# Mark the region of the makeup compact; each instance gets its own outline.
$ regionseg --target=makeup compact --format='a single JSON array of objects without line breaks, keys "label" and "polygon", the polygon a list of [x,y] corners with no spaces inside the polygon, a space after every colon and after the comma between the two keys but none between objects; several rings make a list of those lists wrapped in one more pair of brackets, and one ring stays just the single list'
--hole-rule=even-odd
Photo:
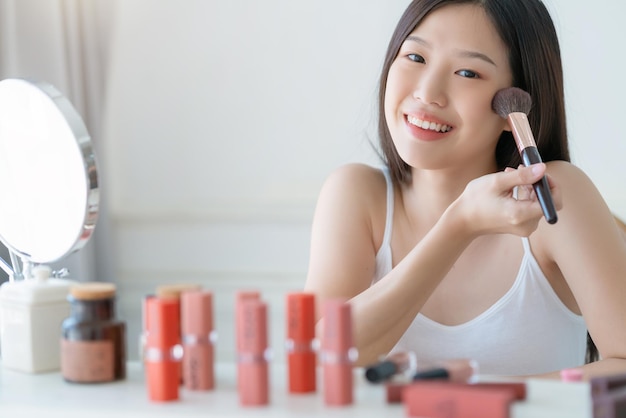
[{"label": "makeup compact", "polygon": [[0,194],[2,201],[0,208],[0,240],[9,250],[10,261],[0,260],[0,266],[9,276],[9,281],[0,285],[0,352],[3,366],[14,370],[33,373],[60,370],[61,323],[70,314],[69,289],[75,281],[67,279],[67,269],[52,270],[50,266],[82,248],[92,235],[97,221],[99,197],[95,156],[89,134],[80,116],[67,99],[51,84],[20,79],[0,80]]}]

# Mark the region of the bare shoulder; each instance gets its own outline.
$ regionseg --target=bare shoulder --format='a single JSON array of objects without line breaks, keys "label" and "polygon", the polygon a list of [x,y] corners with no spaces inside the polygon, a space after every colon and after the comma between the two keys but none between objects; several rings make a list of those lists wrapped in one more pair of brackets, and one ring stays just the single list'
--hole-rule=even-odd
[{"label": "bare shoulder", "polygon": [[337,168],[328,176],[319,195],[312,227],[309,267],[305,289],[324,297],[336,296],[351,297],[361,292],[370,285],[375,265],[375,254],[384,230],[384,221],[386,180],[380,169],[363,164],[352,163]]},{"label": "bare shoulder", "polygon": [[578,242],[582,244],[604,240],[606,243],[606,237],[611,236],[616,229],[616,224],[612,212],[601,193],[587,174],[581,169],[573,164],[562,161],[547,162],[547,173],[554,181],[559,189],[562,201],[562,207],[558,213],[559,221],[554,225],[543,225],[539,228],[544,232],[543,237],[548,242],[552,242],[555,248],[563,248],[563,242],[568,242],[568,247],[572,247]]},{"label": "bare shoulder", "polygon": [[[368,251],[373,251],[381,244],[384,233],[387,203],[386,198],[387,188],[384,174],[380,168],[360,163],[350,163],[337,168],[328,176],[319,195],[314,222],[314,232],[320,227],[333,231],[333,235],[340,234],[346,239],[358,240],[359,245],[368,244]],[[354,247],[356,243],[352,242],[348,244]]]},{"label": "bare shoulder", "polygon": [[329,176],[325,182],[342,186],[349,186],[349,188],[368,189],[385,186],[385,178],[380,168],[361,163],[350,163],[341,166],[334,170]]},{"label": "bare shoulder", "polygon": [[376,206],[380,201],[385,202],[384,197],[386,193],[386,181],[383,173],[380,168],[360,163],[350,163],[339,167],[332,172],[326,180],[323,187],[322,194],[332,198],[335,202],[347,205],[351,207],[357,206],[363,209],[372,209],[372,205]]},{"label": "bare shoulder", "polygon": [[565,161],[557,160],[559,161],[551,161],[546,163],[547,171],[550,176],[553,176],[559,180],[569,184],[572,181],[584,180],[587,182],[591,182],[589,178],[585,172],[581,169],[575,165],[569,162]]},{"label": "bare shoulder", "polygon": [[572,207],[567,207],[573,204],[584,202],[596,204],[603,206],[604,202],[603,198],[595,185],[588,175],[581,169],[574,164],[564,161],[553,161],[546,164],[548,174],[557,184],[561,191],[564,204],[564,210],[569,212]]}]

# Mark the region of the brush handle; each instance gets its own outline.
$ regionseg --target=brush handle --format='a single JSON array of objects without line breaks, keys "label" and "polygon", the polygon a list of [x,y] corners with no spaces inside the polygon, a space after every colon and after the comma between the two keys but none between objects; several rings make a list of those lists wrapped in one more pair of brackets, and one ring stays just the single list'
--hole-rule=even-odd
[{"label": "brush handle", "polygon": [[[549,224],[553,224],[557,222],[557,215],[546,176],[543,176],[540,180],[533,184],[533,188],[537,196],[545,217]],[[524,165],[527,166],[543,162],[536,147],[532,146],[528,146],[520,152]]]}]

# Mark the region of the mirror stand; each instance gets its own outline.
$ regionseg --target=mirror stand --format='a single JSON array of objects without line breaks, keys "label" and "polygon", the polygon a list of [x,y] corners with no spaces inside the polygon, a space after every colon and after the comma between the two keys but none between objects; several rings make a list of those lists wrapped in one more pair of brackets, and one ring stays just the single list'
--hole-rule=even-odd
[{"label": "mirror stand", "polygon": [[[18,280],[24,279],[24,275],[17,256],[9,247],[8,250],[11,261],[11,266],[0,256],[0,268],[5,271],[9,278],[9,281]],[[24,265],[26,266],[27,261],[24,261]]]},{"label": "mirror stand", "polygon": [[11,266],[1,257],[0,258],[0,268],[8,275],[9,279],[9,280],[13,280],[14,276],[14,272]]},{"label": "mirror stand", "polygon": [[[35,265],[26,259],[22,259],[21,265],[20,267],[20,262],[16,254],[10,249],[8,249],[11,260],[11,265],[0,256],[0,267],[8,276],[10,281],[28,279],[33,278],[32,269],[36,266],[44,266],[44,264],[39,264]],[[56,278],[64,278],[69,275],[69,271],[66,267],[59,270],[55,270],[51,272],[51,277]]]}]

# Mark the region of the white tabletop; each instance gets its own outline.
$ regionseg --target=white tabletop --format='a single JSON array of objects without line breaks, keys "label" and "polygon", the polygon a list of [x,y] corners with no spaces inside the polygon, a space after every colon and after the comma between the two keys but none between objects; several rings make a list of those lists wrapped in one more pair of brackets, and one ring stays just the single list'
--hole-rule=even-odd
[{"label": "white tabletop", "polygon": [[8,370],[0,366],[0,417],[31,417],[35,416],[47,418],[100,417],[114,418],[125,417],[276,417],[381,417],[405,417],[403,404],[387,404],[384,386],[369,384],[363,377],[362,369],[354,369],[355,388],[353,405],[330,408],[324,404],[321,380],[318,378],[318,390],[315,394],[299,395],[287,394],[286,369],[283,364],[271,364],[270,387],[270,405],[262,407],[244,407],[240,405],[236,385],[236,369],[234,364],[217,364],[216,369],[216,388],[212,391],[189,391],[181,387],[179,400],[165,403],[151,402],[148,397],[141,363],[128,363],[127,378],[123,381],[100,384],[73,384],[64,381],[60,373],[30,374]]}]

